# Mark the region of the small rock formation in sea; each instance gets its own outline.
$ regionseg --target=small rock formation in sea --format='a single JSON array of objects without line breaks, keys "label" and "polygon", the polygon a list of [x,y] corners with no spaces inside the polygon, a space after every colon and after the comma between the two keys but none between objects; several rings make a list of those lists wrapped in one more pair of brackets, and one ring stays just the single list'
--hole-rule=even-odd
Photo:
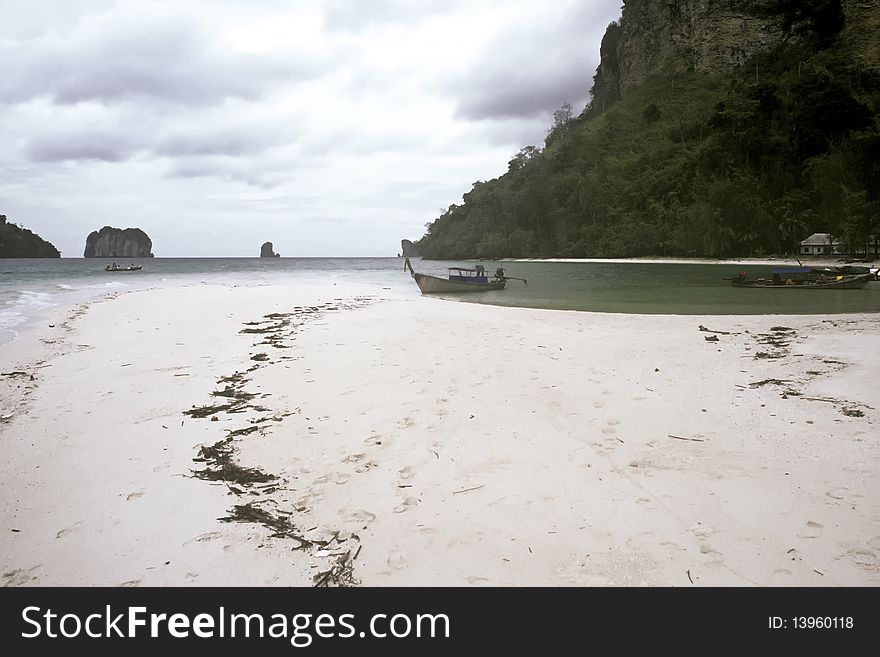
[{"label": "small rock formation in sea", "polygon": [[273,242],[265,242],[261,248],[260,257],[263,258],[280,257],[280,254],[273,251]]},{"label": "small rock formation in sea", "polygon": [[6,215],[0,214],[0,258],[60,258],[60,253],[54,245],[27,229],[8,222]]},{"label": "small rock formation in sea", "polygon": [[105,226],[98,231],[94,231],[87,236],[84,257],[89,258],[146,258],[153,257],[151,240],[144,231],[138,228],[130,228],[122,229]]},{"label": "small rock formation in sea", "polygon": [[417,257],[420,255],[417,251],[413,242],[407,239],[403,239],[401,242],[402,256],[405,257]]}]

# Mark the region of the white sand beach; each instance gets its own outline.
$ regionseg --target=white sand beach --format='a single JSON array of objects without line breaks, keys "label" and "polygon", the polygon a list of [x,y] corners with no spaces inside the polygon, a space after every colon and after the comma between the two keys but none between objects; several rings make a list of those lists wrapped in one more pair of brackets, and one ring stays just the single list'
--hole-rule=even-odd
[{"label": "white sand beach", "polygon": [[[880,316],[683,316],[623,315],[497,307],[399,295],[353,285],[290,285],[207,285],[131,292],[79,307],[33,337],[0,348],[0,434],[3,489],[0,511],[0,573],[3,585],[310,585],[791,586],[876,586],[880,580],[880,384]],[[207,467],[214,481],[192,476]]]}]

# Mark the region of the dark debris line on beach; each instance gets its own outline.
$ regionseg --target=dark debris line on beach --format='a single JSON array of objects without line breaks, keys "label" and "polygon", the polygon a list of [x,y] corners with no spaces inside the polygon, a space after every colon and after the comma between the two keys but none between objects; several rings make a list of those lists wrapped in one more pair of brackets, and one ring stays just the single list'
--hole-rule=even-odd
[{"label": "dark debris line on beach", "polygon": [[[780,395],[783,399],[794,397],[804,400],[832,403],[844,416],[860,418],[866,415],[859,407],[871,409],[862,403],[830,398],[808,397],[794,387],[796,383],[806,384],[812,379],[823,375],[829,372],[822,370],[806,370],[806,379],[798,382],[787,379],[770,378],[763,380],[749,383],[749,388],[758,389],[768,385],[782,388]],[[784,326],[772,326],[767,333],[753,335],[754,340],[767,351],[757,351],[753,359],[781,360],[791,355],[791,345],[799,338],[798,333],[795,329]],[[825,358],[820,361],[826,365],[831,365],[833,369],[839,370],[845,368],[848,364],[837,360]],[[701,326],[699,330],[707,330]]]},{"label": "dark debris line on beach", "polygon": [[[278,509],[277,501],[268,496],[286,487],[287,483],[275,475],[256,468],[245,467],[237,462],[235,440],[254,434],[263,435],[272,423],[279,423],[294,412],[288,411],[277,412],[253,402],[268,395],[249,392],[245,389],[251,381],[250,374],[262,367],[269,366],[288,358],[283,356],[276,362],[264,351],[248,356],[255,363],[244,371],[221,377],[216,383],[223,388],[212,391],[211,396],[225,401],[191,407],[183,413],[192,418],[217,420],[220,413],[230,415],[252,411],[273,414],[251,419],[248,426],[226,431],[226,437],[210,445],[200,447],[194,462],[205,464],[202,469],[192,471],[192,476],[199,479],[226,484],[230,494],[238,497],[248,495],[255,498],[248,502],[234,505],[219,521],[258,524],[270,530],[269,537],[293,542],[293,550],[309,550],[328,547],[335,540],[340,546],[350,538],[359,542],[356,550],[348,549],[330,553],[331,559],[327,567],[318,571],[313,577],[315,587],[340,586],[355,586],[359,583],[353,572],[354,562],[362,548],[356,535],[343,539],[336,531],[329,540],[306,536],[308,531],[297,528],[289,512]],[[373,298],[360,296],[348,301],[338,299],[318,305],[298,307],[288,313],[270,313],[259,321],[245,322],[239,334],[263,336],[262,340],[251,347],[270,346],[277,349],[289,349],[298,329],[311,319],[318,318],[322,313],[361,308],[372,302]]]}]

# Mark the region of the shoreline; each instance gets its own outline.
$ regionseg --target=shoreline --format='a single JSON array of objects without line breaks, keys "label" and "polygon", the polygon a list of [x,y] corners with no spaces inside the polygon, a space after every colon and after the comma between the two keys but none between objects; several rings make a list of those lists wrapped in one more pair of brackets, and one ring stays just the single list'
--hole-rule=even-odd
[{"label": "shoreline", "polygon": [[[870,365],[880,360],[880,319],[873,315],[725,316],[630,315],[490,306],[390,295],[361,285],[218,285],[132,291],[76,309],[37,350],[16,362],[36,377],[19,412],[0,424],[5,449],[0,556],[4,585],[500,585],[722,585],[877,585],[879,450],[875,434],[880,398]],[[243,405],[192,418],[184,412],[239,400]],[[229,446],[229,460],[207,458],[205,448]],[[220,477],[199,479],[193,471],[225,468]],[[273,479],[249,482],[257,471]]]},{"label": "shoreline", "polygon": [[[514,258],[499,260],[505,262],[523,262],[596,263],[623,264],[692,264],[773,266],[801,266],[796,258],[746,258],[724,259],[698,258],[682,258],[640,257],[638,258],[573,258],[569,259],[557,258],[533,259]],[[836,266],[846,264],[843,260],[832,258],[802,257],[799,262],[808,267]],[[869,263],[853,262],[848,264],[867,266],[874,266],[874,260]]]}]

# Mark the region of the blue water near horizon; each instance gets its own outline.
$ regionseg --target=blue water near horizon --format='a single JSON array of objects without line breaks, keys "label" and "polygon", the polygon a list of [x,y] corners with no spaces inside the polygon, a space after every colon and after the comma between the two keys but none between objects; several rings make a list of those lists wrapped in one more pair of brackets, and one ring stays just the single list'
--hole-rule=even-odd
[{"label": "blue water near horizon", "polygon": [[[863,290],[782,290],[733,288],[726,279],[744,270],[751,276],[767,275],[773,267],[753,265],[583,262],[482,262],[490,274],[500,264],[508,275],[528,279],[528,285],[512,280],[504,291],[449,296],[465,302],[522,307],[645,314],[721,315],[772,314],[826,314],[880,312],[880,282],[872,282]],[[75,258],[49,259],[0,259],[0,344],[10,342],[25,324],[52,315],[55,309],[102,297],[109,292],[201,283],[253,285],[294,282],[310,283],[349,282],[414,297],[420,295],[415,284],[402,270],[402,257],[375,257],[305,258],[283,257],[279,258],[160,258],[116,260],[120,266],[139,263],[144,269],[134,272],[104,272],[104,267],[112,260]],[[411,262],[417,271],[445,277],[448,266],[473,266],[472,262],[425,261],[414,257]]]}]

